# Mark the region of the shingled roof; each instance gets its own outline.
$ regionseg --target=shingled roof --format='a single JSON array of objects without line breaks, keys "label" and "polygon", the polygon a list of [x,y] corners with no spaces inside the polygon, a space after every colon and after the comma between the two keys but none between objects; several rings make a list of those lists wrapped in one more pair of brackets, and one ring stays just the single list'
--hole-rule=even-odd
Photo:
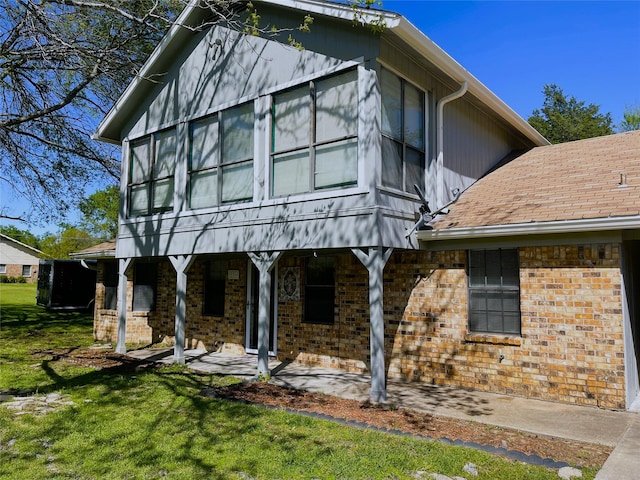
[{"label": "shingled roof", "polygon": [[554,224],[560,232],[563,225],[595,225],[601,220],[619,219],[629,223],[626,229],[640,226],[640,193],[640,131],[625,133],[554,145],[534,148],[480,179],[463,193],[457,203],[452,206],[448,215],[439,217],[433,224],[434,230],[419,232],[419,238],[426,239],[440,236],[445,237],[463,229],[467,237],[491,227],[502,226],[506,235],[510,226],[521,226],[524,234],[527,226],[543,228],[547,224]]}]

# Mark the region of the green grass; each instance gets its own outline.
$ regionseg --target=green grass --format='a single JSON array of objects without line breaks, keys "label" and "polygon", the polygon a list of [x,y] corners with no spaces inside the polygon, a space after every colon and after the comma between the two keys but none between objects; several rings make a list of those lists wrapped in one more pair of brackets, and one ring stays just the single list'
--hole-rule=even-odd
[{"label": "green grass", "polygon": [[[191,479],[195,478],[218,479],[412,479],[418,470],[465,477],[463,466],[471,461],[479,467],[479,479],[557,479],[555,471],[509,461],[479,451],[348,427],[335,423],[200,395],[205,387],[234,382],[233,378],[199,375],[177,366],[129,373],[76,366],[60,360],[48,351],[54,348],[82,348],[93,344],[91,317],[76,313],[49,313],[35,305],[33,285],[0,284],[0,392],[58,392],[68,395],[73,404],[42,416],[16,415],[0,403],[0,479]],[[592,478],[595,472],[583,471],[583,478]]]}]

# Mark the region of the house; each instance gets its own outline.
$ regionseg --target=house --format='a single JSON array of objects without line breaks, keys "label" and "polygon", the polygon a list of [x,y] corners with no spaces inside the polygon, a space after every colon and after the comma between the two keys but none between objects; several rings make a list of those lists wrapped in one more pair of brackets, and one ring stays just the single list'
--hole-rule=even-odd
[{"label": "house", "polygon": [[[98,281],[101,291],[117,292],[117,303],[96,296],[96,338],[117,342],[116,352],[125,353],[127,343],[174,342],[174,362],[184,362],[184,347],[256,355],[256,373],[268,374],[268,356],[371,374],[371,400],[385,400],[387,378],[465,387],[571,403],[627,409],[639,392],[633,339],[638,313],[631,306],[635,283],[620,278],[638,270],[633,254],[638,223],[636,171],[625,163],[626,187],[618,187],[618,161],[630,156],[637,161],[634,135],[610,137],[609,143],[625,142],[624,154],[609,144],[599,159],[616,170],[615,192],[628,192],[629,210],[612,210],[622,222],[607,220],[599,207],[592,223],[585,219],[537,217],[534,206],[575,202],[560,189],[555,200],[531,192],[545,177],[526,162],[572,153],[549,143],[494,94],[399,14],[370,10],[355,15],[349,6],[316,0],[253,1],[264,24],[293,29],[307,12],[315,18],[310,33],[304,35],[304,51],[290,46],[284,36],[258,37],[210,22],[209,11],[188,6],[98,128],[95,138],[122,145],[121,212],[114,261],[98,262]],[[577,158],[578,169],[553,177],[554,184],[574,181],[569,174],[595,171]],[[586,182],[594,196],[612,181],[597,177]],[[517,192],[511,188],[520,177],[528,189]],[[545,230],[546,221],[569,230]],[[385,28],[378,33],[370,25],[383,23]]]},{"label": "house", "polygon": [[39,260],[43,253],[39,250],[18,241],[4,234],[0,234],[0,276],[15,277],[23,277],[28,284],[37,281]]}]

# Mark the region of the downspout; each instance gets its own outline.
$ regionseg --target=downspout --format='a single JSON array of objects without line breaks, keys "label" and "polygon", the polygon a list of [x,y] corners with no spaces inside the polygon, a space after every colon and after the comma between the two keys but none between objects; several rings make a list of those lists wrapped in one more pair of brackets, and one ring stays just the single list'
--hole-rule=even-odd
[{"label": "downspout", "polygon": [[444,163],[443,165],[444,135],[444,129],[443,112],[445,104],[446,104],[463,96],[467,91],[467,82],[464,81],[459,90],[448,95],[440,99],[437,103],[437,116],[436,120],[437,124],[437,139],[436,143],[437,149],[436,172],[436,206],[444,205],[447,201],[444,194],[445,190],[443,175]]}]

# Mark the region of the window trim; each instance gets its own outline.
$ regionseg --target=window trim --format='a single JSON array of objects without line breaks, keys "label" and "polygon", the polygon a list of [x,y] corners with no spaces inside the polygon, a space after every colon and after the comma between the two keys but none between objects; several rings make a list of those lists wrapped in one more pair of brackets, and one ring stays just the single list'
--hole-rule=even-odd
[{"label": "window trim", "polygon": [[[520,294],[521,290],[520,283],[520,272],[519,249],[515,248],[490,248],[486,249],[471,249],[467,251],[467,291],[468,295],[467,306],[467,333],[471,335],[488,335],[493,336],[500,335],[521,337],[522,331],[522,319]],[[471,328],[471,320],[473,312],[472,307],[472,292],[477,292],[489,294],[499,294],[502,302],[505,294],[516,294],[517,302],[517,311],[518,321],[518,325],[517,332],[505,330],[504,317],[505,311],[503,305],[500,311],[502,323],[502,330],[490,330],[488,320],[486,330],[474,329]],[[499,252],[500,258],[500,271],[501,285],[487,285],[486,274],[486,252]],[[503,251],[513,252],[516,256],[517,264],[516,272],[510,272],[516,274],[517,285],[503,285],[504,272]],[[484,285],[472,285],[471,271],[472,267],[472,252],[483,252],[484,256],[483,275],[484,273]],[[487,307],[486,314],[490,313]]]},{"label": "window trim", "polygon": [[[354,143],[356,148],[356,162],[359,162],[357,152],[359,148],[359,110],[360,90],[359,85],[360,73],[357,67],[350,67],[297,84],[285,89],[271,93],[269,149],[269,198],[275,199],[287,197],[291,195],[301,195],[331,190],[336,190],[358,186],[359,169],[356,164],[356,176],[355,180],[325,187],[316,187],[315,175],[317,167],[316,158],[317,150],[325,146],[343,143]],[[317,94],[316,87],[317,83],[349,73],[355,73],[356,105],[356,113],[354,121],[355,133],[322,140],[318,140],[317,123]],[[309,103],[309,144],[277,150],[275,149],[276,125],[277,116],[275,99],[280,95],[297,90],[302,90],[305,86],[307,87]],[[282,157],[297,152],[303,152],[308,149],[308,158],[309,176],[306,190],[291,193],[279,194],[274,194],[275,161],[278,157]]]}]

